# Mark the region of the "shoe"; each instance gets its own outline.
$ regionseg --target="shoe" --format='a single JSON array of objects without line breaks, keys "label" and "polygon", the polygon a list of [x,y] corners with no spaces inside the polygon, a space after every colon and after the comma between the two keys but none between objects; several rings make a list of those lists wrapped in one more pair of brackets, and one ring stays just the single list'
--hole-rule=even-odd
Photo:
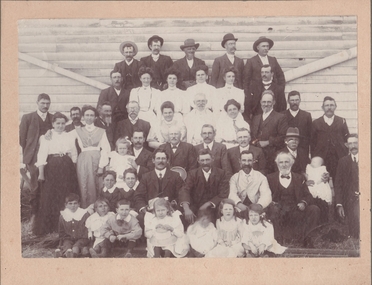
[{"label": "shoe", "polygon": [[129,252],[127,252],[124,257],[125,258],[132,258],[132,254]]},{"label": "shoe", "polygon": [[67,250],[66,255],[67,258],[74,258],[74,254],[73,254],[72,250],[68,249],[70,250]]},{"label": "shoe", "polygon": [[54,258],[58,258],[62,257],[62,254],[60,249],[56,249],[54,253]]},{"label": "shoe", "polygon": [[92,248],[91,249],[90,247],[89,252],[92,258],[99,258],[99,256],[96,251]]}]

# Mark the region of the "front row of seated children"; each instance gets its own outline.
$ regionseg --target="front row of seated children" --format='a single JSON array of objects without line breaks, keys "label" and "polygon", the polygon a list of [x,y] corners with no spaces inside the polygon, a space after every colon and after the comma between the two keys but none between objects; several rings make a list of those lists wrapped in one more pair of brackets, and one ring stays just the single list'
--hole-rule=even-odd
[{"label": "front row of seated children", "polygon": [[[262,206],[256,204],[250,205],[247,219],[237,218],[234,201],[225,198],[219,205],[219,217],[214,226],[208,213],[200,212],[196,222],[189,226],[186,233],[180,217],[181,213],[172,209],[171,204],[166,198],[156,198],[153,202],[153,212],[146,212],[144,234],[147,239],[147,257],[183,257],[187,255],[195,257],[250,257],[269,256],[275,254],[282,254],[286,248],[279,245],[274,238],[273,226],[263,218]],[[65,210],[61,212],[59,226],[60,246],[55,252],[55,257],[96,257],[108,257],[112,248],[125,246],[127,250],[124,257],[130,258],[137,241],[142,237],[142,230],[136,217],[131,214],[130,202],[124,199],[117,202],[116,214],[109,211],[109,202],[103,198],[98,199],[94,205],[95,213],[90,216],[88,210],[79,207],[79,195],[71,194],[66,197]]]}]

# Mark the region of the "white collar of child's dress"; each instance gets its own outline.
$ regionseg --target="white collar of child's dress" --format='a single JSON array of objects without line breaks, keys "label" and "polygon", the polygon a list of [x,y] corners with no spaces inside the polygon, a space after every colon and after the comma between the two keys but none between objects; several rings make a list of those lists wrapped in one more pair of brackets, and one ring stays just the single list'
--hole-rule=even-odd
[{"label": "white collar of child's dress", "polygon": [[96,127],[93,123],[89,125],[87,124],[86,123],[85,127],[87,130],[87,131],[91,132],[96,129]]},{"label": "white collar of child's dress", "polygon": [[103,192],[110,192],[108,193],[112,194],[116,188],[115,185],[109,189],[106,187],[103,188]]},{"label": "white collar of child's dress", "polygon": [[80,221],[82,218],[87,212],[87,210],[79,207],[75,212],[72,212],[68,209],[66,209],[60,212],[61,214],[61,215],[66,222],[69,222],[73,220],[78,221]]},{"label": "white collar of child's dress", "polygon": [[116,215],[116,220],[120,220],[123,221],[128,222],[131,220],[131,216],[129,213],[128,215],[124,220],[121,218],[119,214]]},{"label": "white collar of child's dress", "polygon": [[132,188],[131,188],[126,184],[123,185],[123,188],[125,192],[127,192],[131,189],[133,189],[135,191],[139,184],[139,183],[138,179]]}]

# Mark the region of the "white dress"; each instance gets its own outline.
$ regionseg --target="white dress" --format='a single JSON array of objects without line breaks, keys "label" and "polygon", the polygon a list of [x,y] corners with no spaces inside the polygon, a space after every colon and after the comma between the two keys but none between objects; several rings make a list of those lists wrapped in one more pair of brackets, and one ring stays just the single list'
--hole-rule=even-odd
[{"label": "white dress", "polygon": [[129,101],[135,101],[139,103],[140,109],[138,116],[141,119],[151,123],[152,122],[157,118],[156,114],[157,110],[156,108],[158,104],[157,102],[159,99],[161,91],[151,87],[139,87],[137,88],[133,88],[130,93],[130,96]]},{"label": "white dress", "polygon": [[[117,184],[125,183],[122,177],[125,170],[131,168],[132,168],[130,161],[131,160],[135,160],[135,157],[131,155],[125,155],[123,156],[119,154],[115,151],[111,151],[109,154],[110,161],[109,165],[109,169],[116,172],[117,176]],[[120,188],[122,187],[116,186]]]},{"label": "white dress", "polygon": [[332,202],[332,191],[328,182],[325,183],[321,180],[323,173],[327,172],[326,167],[322,166],[315,168],[308,164],[306,168],[306,173],[308,177],[307,179],[309,180],[313,180],[314,181],[314,185],[312,186],[308,186],[310,192],[315,199],[317,197],[325,201],[329,204],[333,203]]},{"label": "white dress", "polygon": [[186,95],[186,92],[177,88],[169,88],[160,92],[159,102],[158,100],[156,110],[158,118],[160,121],[162,118],[161,106],[164,102],[169,101],[173,103],[175,107],[174,112],[175,113],[174,118],[176,120],[183,121],[182,114],[187,114],[190,110]]},{"label": "white dress", "polygon": [[191,247],[198,252],[205,255],[216,246],[217,242],[217,231],[213,223],[209,223],[207,227],[202,227],[198,221],[193,224],[189,226],[187,230],[187,234]]},{"label": "white dress", "polygon": [[95,237],[95,241],[93,245],[93,248],[97,245],[105,240],[105,238],[103,235],[103,227],[108,219],[110,217],[116,215],[112,212],[108,212],[105,216],[101,216],[96,212],[87,218],[85,225],[87,227],[88,231],[88,236],[92,236],[91,235]]},{"label": "white dress", "polygon": [[194,101],[195,95],[199,93],[205,94],[207,102],[206,107],[206,108],[211,109],[213,109],[214,103],[218,98],[217,95],[216,88],[213,86],[206,83],[198,83],[195,85],[191,86],[186,90],[187,94],[188,102],[191,108],[196,108]]},{"label": "white dress", "polygon": [[220,112],[224,112],[224,106],[228,100],[233,99],[237,101],[241,106],[240,112],[243,113],[244,111],[244,105],[245,97],[244,90],[237,88],[234,86],[225,85],[225,87],[219,88],[217,90],[217,94],[218,100],[215,100],[215,104],[213,108],[214,112],[218,111]]}]

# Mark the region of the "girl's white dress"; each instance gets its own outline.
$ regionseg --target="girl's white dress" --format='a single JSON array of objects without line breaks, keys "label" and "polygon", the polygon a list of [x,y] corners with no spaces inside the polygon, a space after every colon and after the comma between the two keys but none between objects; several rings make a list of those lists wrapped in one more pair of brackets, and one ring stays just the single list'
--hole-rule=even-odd
[{"label": "girl's white dress", "polygon": [[88,236],[93,236],[95,237],[95,241],[93,245],[93,248],[97,245],[105,240],[105,238],[103,235],[103,227],[108,219],[110,217],[116,215],[112,212],[108,212],[105,216],[101,216],[96,212],[87,218],[85,226],[87,227],[88,231]]},{"label": "girl's white dress", "polygon": [[[156,240],[160,241],[165,240],[173,240],[173,242],[170,242],[165,245],[161,246],[162,250],[170,250],[175,257],[184,257],[188,253],[189,249],[189,242],[184,232],[184,228],[180,218],[181,212],[177,211],[172,213],[172,216],[167,216],[162,219],[157,218],[153,213],[147,212],[144,217],[145,235],[147,239],[147,257],[151,258],[154,257],[154,247],[158,246],[150,242]],[[158,224],[168,225],[174,228],[173,232],[168,231],[164,233],[155,228]]]},{"label": "girl's white dress", "polygon": [[122,188],[123,182],[125,185],[123,178],[120,178],[123,174],[126,169],[132,168],[130,161],[131,160],[135,160],[135,157],[131,155],[125,155],[123,156],[119,154],[115,151],[111,151],[109,154],[110,161],[109,165],[109,169],[116,172],[117,176],[117,180],[116,187],[121,188]]},{"label": "girl's white dress", "polygon": [[238,218],[233,218],[227,222],[223,217],[216,221],[217,233],[218,236],[217,241],[221,239],[226,243],[224,244],[218,244],[204,256],[206,257],[242,257],[244,254],[244,249],[241,241],[243,234],[244,230],[244,226],[242,220]]},{"label": "girl's white dress", "polygon": [[276,254],[282,254],[287,248],[282,246],[275,240],[274,235],[274,229],[272,224],[266,221],[263,221],[264,224],[262,224],[261,220],[258,224],[254,225],[248,220],[248,224],[244,223],[244,232],[242,240],[242,243],[247,244],[251,242],[253,245],[257,247],[264,243],[265,247],[265,250],[272,252]]},{"label": "girl's white dress", "polygon": [[205,255],[216,246],[217,242],[217,231],[213,223],[209,223],[207,227],[202,227],[199,222],[195,222],[195,223],[189,226],[187,230],[187,234],[190,244],[191,247],[198,252]]},{"label": "girl's white dress", "polygon": [[329,204],[333,203],[332,202],[332,191],[328,182],[325,183],[321,180],[323,173],[327,172],[326,167],[322,166],[315,168],[308,164],[306,168],[307,179],[309,180],[313,180],[314,181],[314,185],[312,186],[308,186],[310,192],[315,199],[317,197],[325,201]]}]

